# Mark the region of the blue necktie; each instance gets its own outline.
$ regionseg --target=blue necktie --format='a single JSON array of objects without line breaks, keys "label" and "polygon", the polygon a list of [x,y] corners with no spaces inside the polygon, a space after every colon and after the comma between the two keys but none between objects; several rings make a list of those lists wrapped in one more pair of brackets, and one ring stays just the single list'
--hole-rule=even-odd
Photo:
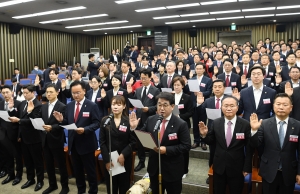
[{"label": "blue necktie", "polygon": [[[283,126],[285,123],[285,121],[281,121],[279,123],[280,125],[279,129],[279,133],[280,147],[282,148],[284,140],[285,135]],[[282,169],[282,163],[280,160],[279,169]]]}]

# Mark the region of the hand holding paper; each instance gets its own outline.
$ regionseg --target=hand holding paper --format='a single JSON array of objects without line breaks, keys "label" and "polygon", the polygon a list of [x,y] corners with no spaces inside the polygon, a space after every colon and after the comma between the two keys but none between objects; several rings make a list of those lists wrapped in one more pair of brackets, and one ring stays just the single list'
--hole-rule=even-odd
[{"label": "hand holding paper", "polygon": [[138,108],[143,108],[144,107],[141,101],[137,99],[131,99],[129,98],[130,103],[135,107]]},{"label": "hand holding paper", "polygon": [[62,127],[68,130],[76,130],[78,128],[75,123],[71,123],[73,124],[65,125],[59,125]]},{"label": "hand holding paper", "polygon": [[221,109],[214,109],[206,108],[206,110],[207,118],[213,120],[221,117]]}]

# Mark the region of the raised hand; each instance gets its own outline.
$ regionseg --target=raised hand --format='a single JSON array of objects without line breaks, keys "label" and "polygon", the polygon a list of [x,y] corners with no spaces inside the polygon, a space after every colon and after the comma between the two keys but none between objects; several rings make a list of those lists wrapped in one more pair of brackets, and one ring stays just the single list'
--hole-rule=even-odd
[{"label": "raised hand", "polygon": [[194,72],[190,71],[189,76],[191,79],[193,77],[193,73]]},{"label": "raised hand", "polygon": [[277,74],[281,73],[282,69],[280,65],[278,63],[276,66],[276,72]]},{"label": "raised hand", "polygon": [[136,66],[132,61],[131,64],[131,69],[133,73],[136,69]]},{"label": "raised hand", "polygon": [[212,81],[215,81],[217,79],[216,75],[213,75],[212,77]]},{"label": "raised hand", "polygon": [[280,84],[282,82],[282,78],[280,74],[279,74],[275,76],[275,80],[276,84]]},{"label": "raised hand", "polygon": [[152,77],[154,82],[154,83],[158,84],[159,83],[159,79],[154,73]]},{"label": "raised hand", "polygon": [[128,94],[132,93],[132,87],[129,83],[127,86],[127,90]]},{"label": "raised hand", "polygon": [[250,117],[250,121],[251,129],[256,131],[257,130],[258,130],[262,123],[262,119],[261,118],[258,122],[258,117],[256,113],[252,113]]},{"label": "raised hand", "polygon": [[127,85],[131,85],[132,87],[134,80],[132,76],[129,81],[130,84]]},{"label": "raised hand", "polygon": [[105,98],[106,96],[106,92],[102,87],[101,92],[101,98]]},{"label": "raised hand", "polygon": [[202,136],[206,136],[208,132],[208,129],[206,125],[201,121],[200,123],[199,121],[198,128],[199,126],[199,131]]},{"label": "raised hand", "polygon": [[136,114],[133,110],[129,116],[129,121],[131,130],[132,129],[136,129],[136,128],[138,125],[140,119],[141,118],[137,119]]},{"label": "raised hand", "polygon": [[62,89],[66,88],[66,81],[67,80],[63,79],[61,81],[61,87]]},{"label": "raised hand", "polygon": [[239,66],[237,65],[235,68],[237,74],[240,74],[240,70],[241,71]]},{"label": "raised hand", "polygon": [[300,175],[296,175],[296,182],[299,186],[300,184]]},{"label": "raised hand", "polygon": [[27,110],[28,114],[30,111],[31,113],[34,108],[34,106],[33,101],[29,101],[27,106]]},{"label": "raised hand", "polygon": [[232,96],[236,97],[239,101],[240,99],[240,94],[237,88],[234,88],[232,91]]},{"label": "raised hand", "polygon": [[10,98],[8,104],[8,109],[12,109],[14,106],[14,100],[12,96],[11,100]]},{"label": "raised hand", "polygon": [[203,93],[202,92],[198,92],[197,95],[197,104],[201,105],[204,101]]},{"label": "raised hand", "polygon": [[214,70],[212,71],[214,71],[214,75],[217,75],[218,73],[218,67],[216,66],[214,66]]},{"label": "raised hand", "polygon": [[248,82],[248,80],[245,75],[242,75],[241,78],[241,85],[246,85]]},{"label": "raised hand", "polygon": [[55,111],[53,111],[53,115],[56,119],[57,121],[62,122],[63,121],[63,117],[62,113]]},{"label": "raised hand", "polygon": [[188,81],[186,77],[184,76],[182,76],[183,80],[185,81],[185,85],[189,84],[188,83]]},{"label": "raised hand", "polygon": [[210,68],[213,64],[213,61],[209,59],[207,63]]},{"label": "raised hand", "polygon": [[186,71],[190,71],[190,65],[188,64],[187,63],[185,69],[186,67]]},{"label": "raised hand", "polygon": [[293,88],[291,86],[290,82],[286,82],[285,87],[285,93],[289,95],[290,96],[294,95],[293,94]]},{"label": "raised hand", "polygon": [[37,74],[35,80],[34,85],[37,86],[38,86],[40,82],[39,76]]}]

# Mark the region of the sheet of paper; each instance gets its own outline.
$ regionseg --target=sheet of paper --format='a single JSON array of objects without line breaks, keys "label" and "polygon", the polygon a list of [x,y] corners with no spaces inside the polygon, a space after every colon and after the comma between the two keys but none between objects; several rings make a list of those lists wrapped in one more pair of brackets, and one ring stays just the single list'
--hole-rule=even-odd
[{"label": "sheet of paper", "polygon": [[151,149],[153,149],[154,147],[158,147],[157,146],[154,140],[152,135],[150,135],[152,134],[147,132],[136,130],[134,130],[135,133],[142,144],[144,148],[145,147]]},{"label": "sheet of paper", "polygon": [[43,122],[42,118],[38,118],[34,119],[30,118],[31,121],[35,129],[44,131],[45,129],[44,130],[43,125],[45,125],[44,120]]},{"label": "sheet of paper", "polygon": [[0,117],[4,120],[8,122],[12,122],[7,118],[11,117],[9,116],[7,111],[0,111]]},{"label": "sheet of paper", "polygon": [[224,93],[225,94],[232,95],[232,88],[230,87],[226,87]]},{"label": "sheet of paper", "polygon": [[180,114],[178,107],[178,105],[175,105],[173,110],[173,114],[177,116]]},{"label": "sheet of paper", "polygon": [[252,86],[252,80],[248,80],[248,87]]},{"label": "sheet of paper", "polygon": [[207,118],[213,120],[221,117],[221,109],[214,109],[206,108],[206,110]]},{"label": "sheet of paper", "polygon": [[78,128],[75,123],[71,123],[73,124],[65,125],[59,125],[62,127],[68,130],[76,130]]},{"label": "sheet of paper", "polygon": [[121,164],[117,162],[119,155],[117,151],[113,151],[112,153],[111,151],[111,156],[112,162],[114,166],[112,168],[112,176],[113,176],[126,172],[125,167],[120,165]]},{"label": "sheet of paper", "polygon": [[143,108],[144,107],[141,101],[137,99],[132,99],[128,98],[130,102],[134,107],[139,108]]},{"label": "sheet of paper", "polygon": [[188,80],[189,91],[190,90],[192,92],[199,92],[200,90],[198,82],[198,80]]},{"label": "sheet of paper", "polygon": [[162,92],[165,92],[172,93],[172,89],[170,88],[161,88]]}]

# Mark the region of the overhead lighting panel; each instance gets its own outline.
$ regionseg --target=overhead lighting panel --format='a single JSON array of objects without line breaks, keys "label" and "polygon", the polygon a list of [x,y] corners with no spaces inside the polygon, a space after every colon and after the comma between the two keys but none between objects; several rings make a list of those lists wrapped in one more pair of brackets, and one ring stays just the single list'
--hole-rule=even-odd
[{"label": "overhead lighting panel", "polygon": [[33,1],[36,1],[34,0],[12,0],[10,1],[2,2],[0,3],[0,7],[4,7],[13,5],[18,4],[25,3]]},{"label": "overhead lighting panel", "polygon": [[276,10],[274,9],[277,7],[267,7],[263,8],[258,8],[246,9],[242,9],[242,12],[246,12],[259,11]]},{"label": "overhead lighting panel", "polygon": [[211,14],[223,14],[234,13],[241,12],[241,10],[229,10],[225,11],[221,11],[209,12]]},{"label": "overhead lighting panel", "polygon": [[181,17],[191,17],[196,16],[207,15],[210,13],[206,12],[202,12],[204,13],[200,13],[188,14],[183,14],[179,16]]},{"label": "overhead lighting panel", "polygon": [[286,13],[276,14],[276,16],[281,16],[294,15],[299,15],[300,13],[300,12],[296,13]]},{"label": "overhead lighting panel", "polygon": [[251,18],[264,17],[271,17],[275,15],[273,14],[267,14],[265,15],[257,15],[245,16],[245,18]]},{"label": "overhead lighting panel", "polygon": [[182,8],[189,7],[200,6],[200,4],[198,3],[189,3],[189,4],[175,5],[170,6],[166,6],[167,9]]},{"label": "overhead lighting panel", "polygon": [[177,18],[181,16],[178,15],[173,15],[169,16],[162,16],[158,17],[154,17],[152,18],[157,20],[158,19],[174,18]]},{"label": "overhead lighting panel", "polygon": [[299,4],[297,5],[283,6],[279,6],[278,5],[277,10],[280,9],[287,9],[300,8],[300,5]]},{"label": "overhead lighting panel", "polygon": [[212,21],[217,20],[214,18],[210,18],[212,19],[206,19],[194,20],[190,20],[190,22],[199,22]]},{"label": "overhead lighting panel", "polygon": [[182,21],[170,22],[165,22],[165,24],[172,24],[185,23],[189,23],[189,21],[187,19],[186,21]]},{"label": "overhead lighting panel", "polygon": [[94,18],[108,16],[108,14],[100,14],[96,15],[92,15],[86,16],[76,17],[68,18],[60,19],[45,21],[40,22],[38,23],[45,24],[59,22],[69,21],[74,20],[79,20],[83,19]]},{"label": "overhead lighting panel", "polygon": [[219,4],[228,3],[237,2],[237,0],[220,0],[216,1],[212,1],[204,2],[200,2],[201,5],[208,5],[217,4],[215,5]]},{"label": "overhead lighting panel", "polygon": [[122,21],[106,22],[98,23],[86,24],[82,25],[68,26],[64,27],[69,29],[72,28],[76,28],[87,27],[92,26],[107,25],[112,24],[123,23],[127,23],[128,21],[126,20],[122,20]]},{"label": "overhead lighting panel", "polygon": [[120,1],[115,1],[115,3],[120,4],[133,3],[134,2],[143,1],[145,0],[118,0]]},{"label": "overhead lighting panel", "polygon": [[106,28],[92,29],[82,30],[86,32],[90,31],[94,31],[107,30],[118,29],[131,28],[142,27],[142,25],[133,25],[129,26],[125,26],[115,27]]},{"label": "overhead lighting panel", "polygon": [[243,16],[239,16],[235,17],[230,17],[218,18],[215,19],[219,20],[226,20],[237,19],[241,19],[245,17]]},{"label": "overhead lighting panel", "polygon": [[134,11],[139,12],[146,12],[151,11],[164,10],[167,8],[165,7],[156,7],[154,8],[140,9]]}]

